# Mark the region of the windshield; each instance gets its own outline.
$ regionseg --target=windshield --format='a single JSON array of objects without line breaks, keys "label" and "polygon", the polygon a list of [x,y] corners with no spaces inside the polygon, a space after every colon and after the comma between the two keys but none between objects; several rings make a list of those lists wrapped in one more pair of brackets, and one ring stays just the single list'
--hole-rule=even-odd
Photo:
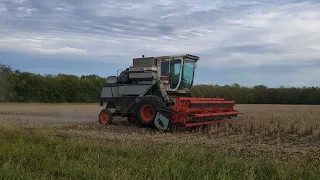
[{"label": "windshield", "polygon": [[183,75],[181,79],[181,84],[180,82],[179,90],[190,89],[193,83],[194,73],[195,62],[193,61],[185,61],[183,65]]},{"label": "windshield", "polygon": [[170,86],[171,89],[174,89],[178,86],[180,78],[181,62],[181,60],[179,59],[175,59],[170,61],[170,71],[171,75]]}]

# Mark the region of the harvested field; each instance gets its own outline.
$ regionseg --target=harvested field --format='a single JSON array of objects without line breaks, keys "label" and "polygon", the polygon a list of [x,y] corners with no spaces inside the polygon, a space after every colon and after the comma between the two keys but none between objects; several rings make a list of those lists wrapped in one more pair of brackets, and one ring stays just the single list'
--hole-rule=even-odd
[{"label": "harvested field", "polygon": [[[278,105],[237,105],[236,109],[243,113],[230,124],[222,124],[218,127],[214,125],[202,130],[191,132],[191,131],[167,133],[155,130],[136,127],[130,124],[124,119],[119,118],[114,120],[114,124],[105,126],[98,123],[98,114],[102,108],[97,105],[93,104],[0,104],[0,126],[4,128],[23,130],[23,133],[33,135],[38,129],[58,138],[67,140],[74,138],[80,138],[94,143],[131,148],[164,149],[175,149],[204,148],[207,153],[212,152],[220,152],[228,154],[237,154],[241,157],[247,156],[251,157],[264,158],[270,155],[275,156],[278,162],[285,163],[290,159],[291,165],[279,165],[281,172],[286,170],[286,166],[295,168],[295,163],[313,163],[319,166],[320,152],[320,106]],[[319,167],[317,171],[308,169],[303,170],[296,177],[304,177],[305,173],[311,172],[316,174],[320,172]],[[274,177],[284,177],[277,171],[278,175],[271,175]],[[256,165],[252,164],[247,167],[255,166]],[[310,166],[305,164],[307,169]],[[129,178],[127,177],[118,176],[122,178]]]},{"label": "harvested field", "polygon": [[[261,142],[270,143],[276,143],[276,141],[281,141],[281,143],[292,143],[299,146],[299,143],[307,143],[311,146],[319,146],[320,132],[320,106],[294,105],[238,105],[234,108],[245,114],[240,114],[238,118],[233,120],[231,124],[221,124],[220,126],[214,125],[197,132],[185,132],[165,133],[155,130],[137,127],[128,123],[126,119],[122,118],[115,118],[113,124],[105,126],[98,123],[98,114],[102,108],[98,105],[94,104],[0,104],[0,124],[8,126],[20,126],[32,128],[39,127],[59,131],[89,138],[136,138],[155,137],[161,141],[171,141],[175,139],[180,142],[190,142],[194,139],[198,142],[202,140],[205,142],[218,143],[219,139],[235,141],[237,146],[241,146],[238,141],[243,141],[262,145]],[[227,143],[229,147],[233,145]]]}]

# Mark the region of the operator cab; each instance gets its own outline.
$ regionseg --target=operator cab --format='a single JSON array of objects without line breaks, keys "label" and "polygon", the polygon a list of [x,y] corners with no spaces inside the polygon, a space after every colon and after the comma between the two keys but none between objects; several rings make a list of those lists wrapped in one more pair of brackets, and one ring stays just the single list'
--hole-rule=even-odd
[{"label": "operator cab", "polygon": [[157,62],[158,68],[158,77],[160,77],[160,79],[165,85],[166,90],[169,91],[177,91],[180,93],[184,92],[188,92],[191,88],[193,84],[194,78],[194,72],[196,67],[196,63],[199,59],[199,57],[188,54],[184,55],[172,56],[165,56],[157,57],[158,63]]}]

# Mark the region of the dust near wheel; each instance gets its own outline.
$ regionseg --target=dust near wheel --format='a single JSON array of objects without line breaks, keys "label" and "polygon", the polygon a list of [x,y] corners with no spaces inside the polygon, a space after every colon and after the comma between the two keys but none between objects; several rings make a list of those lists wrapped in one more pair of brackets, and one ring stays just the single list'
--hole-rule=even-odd
[{"label": "dust near wheel", "polygon": [[102,124],[108,124],[112,123],[113,117],[113,115],[111,111],[107,109],[103,109],[99,114],[99,123]]},{"label": "dust near wheel", "polygon": [[156,116],[157,112],[157,103],[151,98],[143,98],[139,103],[136,108],[135,116],[137,121],[142,125],[147,126],[154,126],[154,120]]}]

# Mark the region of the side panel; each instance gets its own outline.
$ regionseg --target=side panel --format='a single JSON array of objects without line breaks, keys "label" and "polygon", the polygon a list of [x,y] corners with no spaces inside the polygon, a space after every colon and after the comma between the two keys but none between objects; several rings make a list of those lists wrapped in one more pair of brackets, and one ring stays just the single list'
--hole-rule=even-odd
[{"label": "side panel", "polygon": [[119,87],[102,87],[101,96],[101,98],[107,98],[120,97],[119,93],[118,92]]},{"label": "side panel", "polygon": [[113,97],[112,91],[112,87],[104,87],[102,88],[101,97],[104,98],[109,98]]},{"label": "side panel", "polygon": [[119,93],[119,87],[112,87],[113,98],[114,97],[121,97],[121,95]]},{"label": "side panel", "polygon": [[154,82],[152,81],[138,81],[137,84],[144,84],[142,85],[151,84]]},{"label": "side panel", "polygon": [[149,87],[153,86],[151,85],[124,85],[122,86],[123,85],[119,86],[119,94],[122,95],[140,95],[145,93]]},{"label": "side panel", "polygon": [[156,58],[154,57],[145,57],[143,58],[134,58],[133,61],[133,66],[136,67],[147,67],[156,66]]},{"label": "side panel", "polygon": [[153,72],[155,73],[151,72],[143,72],[135,73],[131,72],[129,75],[129,79],[152,79],[157,76],[157,73]]}]

